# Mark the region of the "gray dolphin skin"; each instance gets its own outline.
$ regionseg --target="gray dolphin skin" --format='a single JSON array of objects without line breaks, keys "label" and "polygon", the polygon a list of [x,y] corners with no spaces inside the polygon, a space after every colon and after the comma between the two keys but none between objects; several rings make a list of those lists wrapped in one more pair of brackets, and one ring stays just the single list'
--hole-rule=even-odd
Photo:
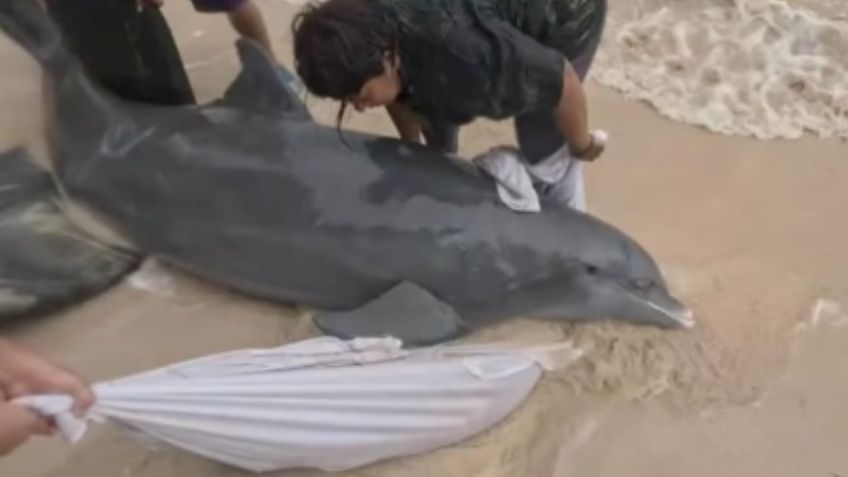
[{"label": "gray dolphin skin", "polygon": [[55,83],[52,142],[54,167],[67,193],[102,216],[142,251],[221,285],[265,299],[296,303],[320,310],[315,322],[323,332],[341,337],[393,335],[412,345],[432,344],[458,337],[480,326],[518,316],[567,322],[608,319],[665,327],[692,326],[692,313],[670,294],[654,260],[639,244],[617,229],[593,217],[550,202],[543,203],[544,213],[519,214],[500,204],[493,182],[468,164],[420,146],[362,133],[345,132],[343,142],[334,128],[315,123],[291,86],[294,78],[253,43],[243,40],[238,43],[243,69],[221,100],[198,107],[158,107],[124,102],[95,87],[62,44],[57,29],[31,0],[3,0],[0,7],[0,27],[39,61]]},{"label": "gray dolphin skin", "polygon": [[134,253],[104,243],[74,224],[59,206],[59,193],[49,173],[37,167],[22,150],[13,150],[0,155],[0,320],[32,316],[59,309],[94,295],[109,287],[133,269],[140,260]]}]

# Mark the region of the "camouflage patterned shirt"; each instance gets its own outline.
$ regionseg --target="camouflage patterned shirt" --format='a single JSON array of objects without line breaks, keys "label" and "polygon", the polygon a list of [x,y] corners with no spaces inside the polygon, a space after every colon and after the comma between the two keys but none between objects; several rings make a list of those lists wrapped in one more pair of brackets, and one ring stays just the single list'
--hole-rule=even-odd
[{"label": "camouflage patterned shirt", "polygon": [[463,124],[479,116],[502,119],[533,111],[554,107],[560,99],[565,61],[583,52],[601,31],[606,7],[605,0],[375,0],[381,9],[397,27],[398,48],[404,85],[401,101],[428,119]]}]

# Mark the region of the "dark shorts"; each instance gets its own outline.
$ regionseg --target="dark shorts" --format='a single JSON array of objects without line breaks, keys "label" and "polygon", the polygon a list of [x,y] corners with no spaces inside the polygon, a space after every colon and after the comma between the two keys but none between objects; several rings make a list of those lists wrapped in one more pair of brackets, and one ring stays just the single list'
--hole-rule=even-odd
[{"label": "dark shorts", "polygon": [[218,13],[225,12],[230,12],[237,9],[249,0],[192,0],[195,9],[200,12]]},{"label": "dark shorts", "polygon": [[77,55],[89,74],[101,85],[124,99],[166,105],[193,104],[195,98],[178,49],[166,20],[159,8],[145,8],[139,11],[135,0],[48,0],[46,3],[50,14],[59,27],[67,44]]}]

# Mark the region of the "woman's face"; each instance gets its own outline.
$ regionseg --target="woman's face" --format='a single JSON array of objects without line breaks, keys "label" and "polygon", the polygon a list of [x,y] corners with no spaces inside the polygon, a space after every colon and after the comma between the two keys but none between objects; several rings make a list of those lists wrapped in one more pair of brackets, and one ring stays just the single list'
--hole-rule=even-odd
[{"label": "woman's face", "polygon": [[370,108],[386,106],[394,102],[400,93],[401,87],[401,82],[398,73],[395,59],[388,54],[384,58],[384,66],[383,71],[380,75],[373,77],[366,81],[359,92],[355,97],[351,98],[350,102],[357,111],[362,112]]}]

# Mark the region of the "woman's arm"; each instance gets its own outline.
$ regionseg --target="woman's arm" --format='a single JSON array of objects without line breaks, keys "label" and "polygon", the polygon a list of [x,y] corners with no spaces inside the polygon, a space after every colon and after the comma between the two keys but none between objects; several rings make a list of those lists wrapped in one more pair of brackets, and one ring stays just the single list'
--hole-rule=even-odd
[{"label": "woman's arm", "polygon": [[420,143],[422,130],[421,122],[407,106],[399,103],[392,103],[386,107],[387,111],[396,127],[402,139],[409,142]]},{"label": "woman's arm", "polygon": [[555,110],[555,117],[558,128],[565,138],[573,157],[585,160],[595,160],[603,151],[603,144],[599,144],[594,141],[589,129],[588,110],[586,98],[581,81],[570,63],[566,60],[563,71],[563,81],[562,94]]}]

